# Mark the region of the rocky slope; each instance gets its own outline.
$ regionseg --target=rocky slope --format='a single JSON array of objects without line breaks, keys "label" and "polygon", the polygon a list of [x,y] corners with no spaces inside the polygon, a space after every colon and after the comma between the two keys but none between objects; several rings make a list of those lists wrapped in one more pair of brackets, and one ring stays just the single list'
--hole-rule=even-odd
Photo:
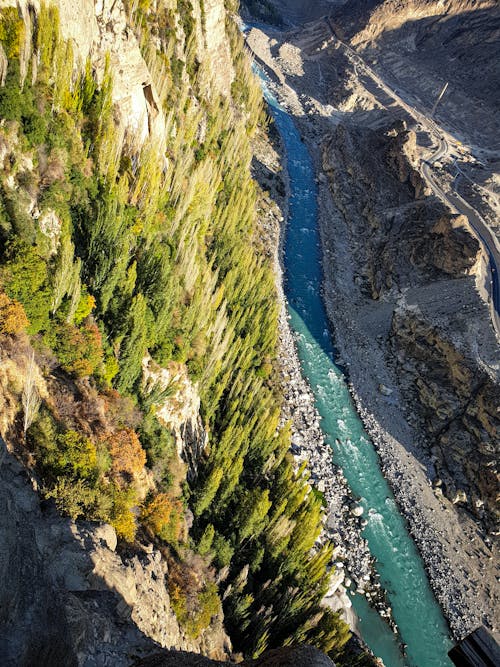
[{"label": "rocky slope", "polygon": [[[470,512],[478,523],[483,542],[469,578],[476,584],[481,581],[487,601],[494,592],[487,580],[474,578],[482,571],[497,528],[498,389],[497,346],[488,309],[476,289],[484,281],[480,249],[463,218],[458,218],[427,193],[412,160],[414,138],[403,126],[384,131],[340,124],[324,147],[323,166],[337,211],[322,221],[326,255],[325,269],[331,289],[338,289],[338,279],[332,277],[346,241],[354,264],[351,276],[343,275],[344,292],[351,279],[349,294],[351,321],[356,330],[357,353],[338,326],[341,297],[328,298],[342,356],[352,361],[358,354],[371,369],[369,377],[353,362],[350,377],[375,441],[380,445],[389,478],[399,479],[392,445],[390,455],[381,441],[400,441],[422,465],[428,481],[434,486],[436,498],[444,494],[455,506],[466,535]],[[450,605],[450,590],[463,588],[453,574],[441,570],[447,559],[433,557],[438,547],[427,540],[433,532],[420,517],[412,528],[432,574],[434,567],[441,573],[433,583],[456,632],[463,624],[467,593],[458,605],[463,611],[457,618]],[[484,602],[482,621],[494,625],[491,602]],[[339,236],[339,226],[345,224],[347,235]],[[434,505],[430,498],[423,500],[429,509]]]},{"label": "rocky slope", "polygon": [[117,538],[112,526],[86,523],[75,523],[40,505],[36,482],[29,477],[25,469],[7,450],[3,439],[1,443],[1,541],[1,579],[0,655],[4,665],[130,665],[132,658],[147,655],[161,647],[181,649],[220,659],[227,657],[231,650],[231,644],[224,630],[221,617],[195,641],[188,638],[180,627],[172,610],[166,585],[168,569],[161,553],[151,546],[140,553],[125,559],[116,552]]},{"label": "rocky slope", "polygon": [[390,337],[396,376],[410,405],[419,414],[421,431],[427,435],[426,444],[436,471],[432,481],[435,487],[442,490],[452,502],[466,507],[488,529],[494,533],[498,524],[498,475],[496,468],[498,453],[496,442],[499,427],[498,408],[498,382],[482,369],[470,354],[454,345],[448,328],[415,311],[404,310],[394,314]]},{"label": "rocky slope", "polygon": [[[2,479],[1,574],[0,662],[7,665],[104,664],[129,665],[134,656],[147,655],[161,647],[172,647],[219,659],[229,658],[232,645],[225,631],[221,610],[196,640],[180,627],[168,594],[167,547],[162,552],[143,535],[142,548],[125,556],[123,548],[118,553],[116,531],[109,525],[75,523],[58,515],[50,501],[41,508],[40,499],[47,489],[33,470],[35,455],[26,447],[21,414],[26,411],[23,392],[30,383],[33,396],[75,431],[92,437],[107,430],[107,405],[91,380],[79,381],[53,369],[55,364],[38,348],[35,353],[24,331],[19,337],[2,336],[0,370],[0,434],[9,440],[9,452],[1,439],[0,472]],[[74,77],[88,66],[98,86],[110,75],[113,80],[111,104],[118,150],[125,145],[133,152],[149,141],[164,147],[166,126],[161,79],[140,43],[140,30],[134,30],[123,2],[62,0],[54,3],[60,32],[73,55]],[[200,414],[198,385],[190,381],[185,364],[172,362],[166,370],[144,357],[144,383],[157,385],[159,377],[170,388],[159,409],[161,421],[172,432],[178,451],[192,473],[207,440]],[[209,0],[202,4],[194,1],[192,11],[196,29],[192,46],[199,66],[204,65],[206,91],[227,95],[234,75],[226,30],[226,10],[223,0]],[[41,2],[1,0],[0,8],[24,24],[21,30],[20,67],[22,76],[35,76],[40,63],[32,55],[39,29]],[[54,211],[39,213],[36,188],[30,195],[2,168],[2,184],[19,199],[23,214],[35,223],[52,246],[48,256],[57,254],[61,243],[62,216]],[[14,124],[2,122],[1,165],[17,160],[32,182],[38,182],[38,168],[43,172],[44,151],[26,158]],[[185,26],[175,0],[154,4],[167,15],[177,38],[177,56],[184,59]],[[139,502],[153,487],[151,471],[141,472]],[[0,64],[2,85],[11,66],[0,44]],[[181,463],[174,488],[186,477]],[[66,176],[59,167],[56,180]],[[24,466],[13,457],[13,449]]]},{"label": "rocky slope", "polygon": [[335,197],[353,228],[353,235],[363,239],[363,244],[358,244],[359,262],[364,274],[359,277],[360,287],[375,300],[392,288],[401,289],[428,283],[449,276],[457,277],[474,274],[480,258],[479,245],[467,227],[466,218],[454,216],[442,205],[426,195],[426,186],[416,167],[416,137],[414,131],[408,131],[404,122],[383,132],[339,125],[325,147],[323,167],[331,181]]},{"label": "rocky slope", "polygon": [[[140,145],[148,136],[154,136],[161,142],[165,129],[165,121],[161,101],[161,92],[156,85],[155,72],[150,69],[141,51],[137,36],[131,29],[123,2],[85,0],[81,3],[70,0],[58,0],[56,4],[59,11],[62,37],[71,41],[76,57],[76,64],[81,68],[89,58],[98,81],[102,81],[108,60],[113,76],[113,101],[116,118],[131,143]],[[200,0],[193,0],[192,11],[196,26],[194,47],[199,63],[210,63],[209,77],[214,89],[227,94],[234,75],[225,28],[226,11],[223,0],[205,0],[202,11]],[[0,7],[17,7],[25,20],[28,34],[40,4],[39,0],[32,3],[25,0],[2,0]],[[161,3],[161,10],[173,18],[175,30],[179,37],[179,45],[183,42],[184,30],[176,0]],[[31,53],[31,46],[28,41],[25,46],[25,54]],[[24,69],[29,65],[25,61]],[[178,57],[183,55],[179,50]]]},{"label": "rocky slope", "polygon": [[[383,468],[423,557],[434,590],[455,635],[463,636],[481,622],[498,631],[498,599],[495,495],[498,481],[494,460],[498,445],[498,347],[484,295],[484,257],[466,222],[432,196],[420,174],[421,156],[428,156],[432,140],[408,109],[388,94],[379,83],[333,35],[323,19],[291,32],[278,34],[255,30],[249,34],[249,44],[269,70],[273,87],[294,117],[317,163],[320,197],[320,220],[325,278],[325,299],[341,361],[348,369],[353,398],[380,454]],[[357,10],[358,3],[331,3],[339,13]]]},{"label": "rocky slope", "polygon": [[499,103],[497,82],[500,74],[498,60],[495,56],[500,38],[500,11],[497,3],[492,0],[449,0],[442,2],[431,0],[412,0],[406,3],[395,0],[367,0],[363,2],[349,2],[333,8],[332,17],[339,34],[392,77],[395,83],[414,95],[430,109],[444,84],[449,81],[449,87],[436,116],[485,149],[498,148],[498,120],[494,111]]}]

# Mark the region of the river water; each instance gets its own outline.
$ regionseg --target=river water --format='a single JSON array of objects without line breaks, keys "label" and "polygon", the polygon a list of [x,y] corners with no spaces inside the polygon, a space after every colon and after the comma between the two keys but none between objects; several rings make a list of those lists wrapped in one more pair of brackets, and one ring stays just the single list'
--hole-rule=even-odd
[{"label": "river water", "polygon": [[[328,329],[327,317],[321,295],[322,276],[318,226],[317,191],[312,160],[291,118],[278,103],[266,85],[265,74],[259,72],[265,97],[286,147],[291,192],[289,217],[285,243],[285,289],[292,328],[296,334],[298,350],[303,373],[310,383],[321,418],[325,438],[332,448],[335,462],[340,465],[353,493],[360,498],[367,524],[363,533],[375,558],[381,582],[387,593],[400,634],[399,641],[388,625],[361,595],[352,595],[353,606],[359,619],[359,629],[365,641],[375,654],[382,658],[386,667],[448,667],[452,665],[447,655],[451,642],[447,625],[430,588],[422,562],[397,507],[392,493],[381,472],[378,457],[355,410],[342,371],[333,363],[334,351]],[[407,647],[404,655],[400,646],[401,640]]]}]

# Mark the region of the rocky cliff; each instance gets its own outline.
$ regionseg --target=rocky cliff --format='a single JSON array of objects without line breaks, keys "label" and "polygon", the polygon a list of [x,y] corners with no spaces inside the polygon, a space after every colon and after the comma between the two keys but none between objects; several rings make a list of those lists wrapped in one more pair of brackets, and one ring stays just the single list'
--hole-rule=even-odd
[{"label": "rocky cliff", "polygon": [[160,647],[183,649],[223,660],[232,649],[220,617],[196,640],[190,639],[180,627],[172,610],[167,590],[168,568],[160,552],[152,546],[128,558],[116,553],[117,539],[112,526],[87,523],[75,523],[40,505],[40,498],[32,486],[37,484],[7,450],[2,439],[0,456],[1,494],[1,578],[0,655],[5,666],[52,665],[130,665],[133,658],[150,654]]},{"label": "rocky cliff", "polygon": [[[33,469],[36,455],[26,444],[26,431],[30,424],[25,396],[30,386],[35,419],[41,402],[61,424],[93,439],[108,429],[108,407],[92,381],[76,379],[58,371],[43,349],[34,350],[24,331],[19,337],[3,335],[0,352],[0,432],[9,442],[9,451],[1,440],[2,509],[2,571],[0,633],[0,662],[7,665],[103,664],[128,665],[134,655],[145,655],[161,647],[172,647],[220,659],[228,658],[232,645],[225,631],[221,606],[196,639],[180,626],[169,597],[167,551],[150,542],[151,535],[142,537],[143,548],[126,555],[123,548],[117,552],[117,532],[108,524],[77,523],[61,517],[50,502],[40,507],[41,496],[49,489]],[[140,23],[123,2],[63,1],[51,3],[54,42],[61,37],[65,42],[69,79],[75,81],[86,67],[97,87],[112,78],[111,109],[116,145],[114,150],[140,151],[145,144],[163,148],[167,131],[164,92],[158,87],[165,73],[155,70],[144,46]],[[204,73],[205,93],[228,95],[234,72],[226,32],[226,12],[223,0],[192,4],[192,23],[186,24],[176,1],[148,5],[148,11],[159,19],[154,25],[158,41],[166,27],[178,37],[176,57],[183,63],[189,56]],[[156,391],[163,424],[173,436],[179,453],[194,470],[208,438],[200,414],[199,388],[190,381],[185,363],[172,362],[167,371],[152,363],[151,357],[145,357],[144,392]],[[37,186],[29,192],[3,167],[16,161],[30,181],[47,188],[54,180],[39,180],[49,161],[42,147],[36,154],[19,140],[16,124],[2,119],[2,191],[17,199],[19,213],[37,227],[49,244],[48,258],[59,253],[65,216],[52,210],[40,213],[40,191]],[[15,17],[21,77],[34,82],[42,65],[35,54],[40,37],[42,3],[1,1],[2,16]],[[144,469],[136,478],[138,494],[134,502],[142,502],[155,486],[152,472]],[[14,59],[0,46],[3,84]],[[178,462],[173,487],[176,491],[185,477],[185,467]],[[194,29],[190,56],[185,49],[187,27]],[[60,184],[67,175],[61,164],[53,175]],[[137,424],[136,408],[131,406],[126,422]],[[73,279],[66,273],[63,289],[69,288]],[[8,43],[3,27],[2,42]],[[13,457],[14,450],[24,466]]]},{"label": "rocky cliff", "polygon": [[[116,118],[126,135],[127,139],[137,146],[143,143],[149,135],[162,142],[165,131],[165,122],[157,73],[150,68],[141,48],[141,30],[139,25],[134,31],[123,1],[106,0],[77,2],[73,0],[59,0],[53,5],[58,7],[62,37],[70,42],[74,50],[76,67],[81,68],[89,61],[98,81],[102,82],[107,67],[111,69],[113,80],[113,101]],[[228,94],[234,74],[225,27],[226,11],[223,0],[194,0],[191,11],[195,24],[195,43],[191,45],[198,63],[206,69],[207,85],[213,84],[214,90]],[[178,4],[176,0],[164,2],[147,3],[150,14],[158,16],[155,38],[161,43],[162,38],[161,21],[168,21],[170,29],[178,35],[177,57],[182,59],[187,57],[181,46],[186,38],[182,12],[178,12]],[[32,30],[40,4],[39,0],[2,0],[0,7],[17,7],[26,22],[26,42],[23,48],[26,58],[22,68],[27,71],[31,49]],[[189,10],[185,7],[184,18]]]},{"label": "rocky cliff", "polygon": [[437,472],[432,485],[455,503],[468,508],[486,527],[494,532],[498,523],[498,483],[497,460],[498,456],[497,437],[500,426],[498,411],[498,382],[480,367],[468,349],[453,342],[451,330],[425,317],[421,312],[403,309],[394,314],[390,337],[396,376],[410,405],[420,415],[422,431],[427,435],[427,444]]},{"label": "rocky cliff", "polygon": [[449,88],[438,109],[437,116],[445,121],[449,127],[476,141],[485,148],[498,147],[498,121],[494,110],[499,103],[497,82],[500,74],[498,60],[495,56],[500,38],[500,11],[495,0],[413,0],[406,2],[395,0],[366,0],[362,2],[348,2],[333,9],[333,20],[338,33],[378,66],[382,67],[395,84],[418,96],[420,102],[431,108],[444,84],[449,82]]},{"label": "rocky cliff", "polygon": [[[339,125],[324,150],[323,167],[329,178],[334,199],[348,226],[358,269],[356,284],[367,297],[381,302],[381,314],[392,301],[399,304],[392,317],[389,338],[391,347],[386,359],[393,370],[393,382],[400,385],[409,412],[418,415],[424,444],[436,467],[434,482],[454,502],[468,507],[487,529],[494,530],[497,521],[496,504],[498,478],[496,470],[498,419],[495,396],[499,385],[493,362],[495,342],[488,311],[475,288],[483,281],[480,248],[464,217],[454,215],[428,192],[415,166],[415,135],[401,124],[383,133],[377,130]],[[476,337],[483,330],[483,349],[478,351]]]},{"label": "rocky cliff", "polygon": [[361,272],[358,278],[361,287],[376,300],[392,289],[403,289],[449,277],[457,278],[472,275],[476,272],[480,258],[480,246],[470,231],[465,218],[454,215],[441,204],[431,197],[416,167],[415,134],[402,123],[384,131],[339,124],[324,150],[323,168],[329,177],[336,201],[343,211],[354,237],[363,241],[355,243]]},{"label": "rocky cliff", "polygon": [[[23,469],[7,456],[5,492],[5,576],[14,586],[0,632],[3,653],[10,662],[49,664],[122,664],[153,646],[193,649],[207,656],[228,657],[227,627],[236,651],[259,656],[265,649],[302,641],[338,654],[350,637],[347,623],[322,600],[334,584],[333,545],[317,541],[324,521],[321,498],[312,493],[306,472],[296,470],[290,453],[290,434],[282,419],[277,357],[278,321],[274,265],[264,220],[258,219],[259,189],[251,177],[252,139],[264,126],[260,88],[253,75],[236,22],[221,0],[146,0],[139,3],[106,2],[84,3],[80,12],[74,3],[0,3],[0,239],[0,397],[2,434],[44,502],[20,491]],[[10,574],[14,563],[24,552],[30,564],[22,578]],[[56,617],[65,631],[56,641]],[[24,525],[16,539],[16,521]]]}]

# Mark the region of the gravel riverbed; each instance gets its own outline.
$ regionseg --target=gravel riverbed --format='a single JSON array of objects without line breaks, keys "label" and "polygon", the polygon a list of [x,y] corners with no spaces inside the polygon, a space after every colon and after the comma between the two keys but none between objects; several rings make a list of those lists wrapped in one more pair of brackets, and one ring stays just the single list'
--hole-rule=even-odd
[{"label": "gravel riverbed", "polygon": [[351,492],[341,469],[334,464],[331,448],[325,441],[310,384],[304,379],[298,354],[295,334],[291,328],[284,289],[284,249],[288,212],[289,186],[286,168],[286,157],[280,138],[274,133],[275,148],[263,140],[253,147],[259,162],[264,168],[260,173],[256,173],[257,180],[262,183],[262,171],[267,173],[267,180],[264,184],[271,194],[262,201],[261,224],[268,238],[268,246],[273,248],[277,291],[280,308],[279,315],[279,347],[280,373],[283,389],[284,401],[282,413],[282,423],[290,421],[292,425],[292,441],[291,452],[298,467],[307,461],[311,484],[324,495],[326,510],[323,530],[318,540],[318,546],[330,540],[335,546],[332,564],[334,568],[330,588],[324,601],[333,611],[341,611],[352,629],[356,630],[357,621],[347,590],[351,589],[365,595],[394,628],[390,610],[377,574],[373,567],[373,560],[367,542],[362,535],[362,529],[365,522],[361,508]]},{"label": "gravel riverbed", "polygon": [[[331,126],[330,111],[302,91],[301,86],[311,87],[311,80],[303,81],[296,50],[279,48],[283,37],[276,33],[271,41],[265,36],[254,35],[251,46],[271,75],[270,87],[286,110],[292,115],[313,158],[318,175],[320,220],[325,286],[325,301],[337,350],[347,371],[350,390],[359,415],[379,454],[384,475],[393,489],[397,502],[422,557],[433,590],[443,610],[455,638],[460,639],[484,622],[496,635],[498,627],[498,570],[494,547],[479,534],[474,519],[461,512],[431,485],[426,462],[422,462],[418,430],[412,426],[399,401],[397,387],[389,397],[380,393],[380,385],[392,386],[387,363],[387,348],[382,340],[375,342],[362,331],[366,325],[366,304],[356,291],[351,243],[344,220],[334,204],[326,178],[322,172],[320,143]],[[291,377],[287,408],[294,417],[294,453],[297,458],[308,458],[319,489],[324,488],[332,520],[326,524],[331,537],[339,547],[338,559],[345,561],[345,569],[362,581],[370,571],[370,557],[360,532],[361,521],[352,515],[352,502],[342,474],[333,464],[330,448],[324,443],[310,390],[301,377],[293,337],[289,329],[286,313],[282,308],[281,323],[283,373]],[[288,84],[281,61],[289,51],[295,58],[287,63],[288,75],[294,71],[293,88]],[[390,430],[373,416],[384,414],[384,425],[390,424]]]}]

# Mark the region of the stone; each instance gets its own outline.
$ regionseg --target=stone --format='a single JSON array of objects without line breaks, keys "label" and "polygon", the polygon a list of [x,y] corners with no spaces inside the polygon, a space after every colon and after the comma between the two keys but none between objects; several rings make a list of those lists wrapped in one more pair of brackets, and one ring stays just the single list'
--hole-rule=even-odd
[{"label": "stone", "polygon": [[102,541],[103,545],[107,546],[111,551],[115,551],[117,544],[117,537],[115,529],[111,525],[107,524],[101,524],[94,529],[95,538]]},{"label": "stone", "polygon": [[469,501],[468,500],[467,496],[464,490],[458,489],[460,490],[457,490],[452,499],[452,503],[455,504],[461,503],[465,504]]}]

